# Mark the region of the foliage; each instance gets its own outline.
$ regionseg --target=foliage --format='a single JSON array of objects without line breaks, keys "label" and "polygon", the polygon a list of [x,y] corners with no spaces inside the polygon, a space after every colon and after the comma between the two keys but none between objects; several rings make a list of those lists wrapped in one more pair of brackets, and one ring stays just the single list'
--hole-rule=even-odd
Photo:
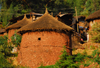
[{"label": "foliage", "polygon": [[61,51],[64,53],[60,56],[60,60],[55,64],[60,68],[69,68],[78,67],[74,62],[73,60],[73,56],[69,55],[67,55],[66,50]]},{"label": "foliage", "polygon": [[1,35],[0,38],[0,45],[7,44],[8,42],[7,43],[8,37],[6,36],[2,37]]},{"label": "foliage", "polygon": [[44,66],[41,65],[41,66],[37,68],[60,68],[55,65],[45,66]]},{"label": "foliage", "polygon": [[90,63],[86,63],[88,64],[84,64],[84,67],[86,67],[90,65]]},{"label": "foliage", "polygon": [[7,36],[2,37],[1,35],[0,40],[0,52],[3,53],[4,56],[6,57],[10,55],[11,55],[11,53],[12,47],[10,43],[8,44],[7,40],[8,40]]},{"label": "foliage", "polygon": [[23,38],[19,35],[15,33],[14,36],[11,37],[11,41],[13,44],[14,45],[17,47],[20,46],[21,38]]},{"label": "foliage", "polygon": [[9,1],[8,3],[8,0],[1,0],[0,2],[1,6],[0,7],[1,7],[0,12],[0,22],[4,22],[1,24],[6,27],[6,26],[9,22],[9,20],[17,16],[21,15],[30,11],[29,9],[25,10],[24,11],[24,7],[20,4],[16,4],[19,2],[13,1],[15,2],[11,1],[10,3],[10,0]]},{"label": "foliage", "polygon": [[[0,68],[25,68],[27,67],[17,66],[12,65],[12,64],[11,60],[9,63],[8,61],[9,57],[15,57],[16,55],[17,54],[13,54],[11,53],[13,46],[12,46],[10,41],[8,44],[8,37],[6,36],[0,36]],[[20,42],[18,41],[19,37],[19,36],[16,37],[18,37],[16,41],[16,43],[18,45],[20,44],[18,43],[17,42]],[[27,68],[29,68],[28,66]]]},{"label": "foliage", "polygon": [[13,65],[7,61],[3,54],[3,53],[0,52],[0,68],[13,68]]},{"label": "foliage", "polygon": [[0,40],[0,67],[3,68],[12,68],[13,67],[12,64],[7,61],[7,58],[12,55],[11,53],[12,47],[9,42],[9,45],[7,41],[8,39],[8,37],[6,36],[2,37],[1,35]]},{"label": "foliage", "polygon": [[83,54],[78,53],[75,57],[74,61],[80,62],[84,60],[82,59],[85,59],[86,55],[81,55]]},{"label": "foliage", "polygon": [[13,4],[11,3],[8,9],[5,2],[6,1],[3,1],[1,11],[1,15],[0,13],[1,17],[2,21],[1,19],[2,23],[3,21],[2,25],[5,26],[8,24],[8,20],[10,20],[13,16],[14,12],[13,8]]},{"label": "foliage", "polygon": [[31,68],[29,67],[25,67],[21,66],[17,65],[19,66],[14,66],[14,68]]},{"label": "foliage", "polygon": [[100,22],[96,23],[98,22],[94,23],[92,26],[92,30],[88,32],[90,33],[89,34],[92,36],[91,39],[92,41],[96,43],[100,43]]},{"label": "foliage", "polygon": [[1,23],[2,21],[4,26],[8,24],[10,19],[21,15],[25,13],[36,12],[40,13],[44,13],[45,8],[46,6],[51,13],[52,11],[54,15],[58,14],[59,12],[66,13],[73,13],[75,16],[75,8],[76,6],[78,17],[79,15],[83,15],[87,16],[98,10],[99,10],[100,6],[99,3],[100,5],[100,0],[95,0],[97,1],[93,0],[34,0],[36,1],[32,0],[20,0],[22,1],[18,0],[0,0],[0,8],[1,6],[0,15],[0,21]]},{"label": "foliage", "polygon": [[93,61],[98,63],[99,65],[100,63],[100,52],[98,50],[94,50],[92,55],[93,57]]},{"label": "foliage", "polygon": [[99,10],[100,7],[99,2],[100,4],[100,0],[95,0],[97,1],[93,0],[87,0],[85,3],[85,7],[87,7],[83,10],[83,14],[87,14],[88,15],[98,10]]}]

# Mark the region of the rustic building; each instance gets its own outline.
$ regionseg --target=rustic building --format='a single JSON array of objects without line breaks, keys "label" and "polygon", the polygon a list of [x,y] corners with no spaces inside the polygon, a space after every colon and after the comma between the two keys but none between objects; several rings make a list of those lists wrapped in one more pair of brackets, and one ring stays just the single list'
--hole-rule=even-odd
[{"label": "rustic building", "polygon": [[71,13],[61,14],[61,11],[59,14],[55,16],[56,19],[64,23],[69,26],[72,24],[72,14]]},{"label": "rustic building", "polygon": [[81,36],[81,37],[83,40],[87,40],[86,33],[87,27],[86,29],[87,25],[85,21],[85,16],[78,16],[78,20],[79,32]]},{"label": "rustic building", "polygon": [[77,16],[73,17],[73,19],[71,27],[75,29],[76,32],[79,32],[79,28],[81,27],[84,28],[85,26],[85,16],[78,16],[76,17]]},{"label": "rustic building", "polygon": [[18,55],[18,63],[22,65],[22,66],[26,66],[25,65],[30,67],[35,68],[39,67],[41,64],[46,65],[51,65],[55,64],[55,63],[59,58],[60,54],[61,56],[61,51],[63,50],[63,46],[66,46],[66,51],[70,54],[72,53],[71,46],[71,35],[73,32],[73,28],[72,28],[57,20],[46,11],[44,15],[33,23],[27,25],[23,27],[18,30],[18,33],[22,34],[22,38],[20,47],[20,51]]},{"label": "rustic building", "polygon": [[74,28],[75,31],[79,33],[81,38],[84,40],[88,39],[87,38],[86,36],[87,24],[85,21],[85,16],[78,16],[76,17],[77,16],[73,17],[73,21],[71,27]]},{"label": "rustic building", "polygon": [[89,30],[91,30],[93,24],[97,22],[100,22],[100,10],[97,11],[87,17],[86,20],[89,24]]},{"label": "rustic building", "polygon": [[[86,20],[88,23],[88,31],[91,31],[93,24],[97,22],[98,24],[100,21],[100,10],[97,11],[87,17]],[[88,35],[88,41],[92,41],[89,39],[91,39],[91,35]]]},{"label": "rustic building", "polygon": [[25,17],[21,20],[7,27],[6,30],[8,34],[8,38],[10,42],[11,38],[10,40],[11,36],[13,36],[13,35],[16,31],[18,29],[27,24],[28,24],[32,22],[31,20],[26,18],[26,15],[23,16]]}]

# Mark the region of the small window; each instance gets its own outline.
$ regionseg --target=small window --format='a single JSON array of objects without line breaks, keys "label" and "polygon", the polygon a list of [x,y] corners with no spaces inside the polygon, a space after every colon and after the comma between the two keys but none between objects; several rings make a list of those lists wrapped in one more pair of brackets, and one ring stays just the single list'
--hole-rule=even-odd
[{"label": "small window", "polygon": [[41,38],[38,38],[38,40],[41,40]]}]

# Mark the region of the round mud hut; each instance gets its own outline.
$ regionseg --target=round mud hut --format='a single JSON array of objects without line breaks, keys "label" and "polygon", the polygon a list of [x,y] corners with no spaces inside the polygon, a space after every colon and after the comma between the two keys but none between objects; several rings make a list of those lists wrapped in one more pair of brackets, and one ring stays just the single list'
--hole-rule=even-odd
[{"label": "round mud hut", "polygon": [[56,63],[56,61],[60,59],[59,57],[62,53],[61,52],[64,48],[65,45],[66,47],[66,49],[67,53],[71,54],[72,53],[71,46],[71,35],[73,32],[73,28],[72,28],[61,22],[57,20],[46,11],[44,15],[42,16],[37,20],[33,23],[31,23],[23,27],[18,30],[18,33],[22,34],[22,38],[20,47],[20,51],[19,51],[17,59],[19,64],[23,66],[28,66],[32,68],[36,68],[40,66],[41,66],[42,63],[44,66],[48,65],[52,65]]},{"label": "round mud hut", "polygon": [[10,42],[11,40],[11,36],[13,36],[16,31],[20,28],[32,22],[31,20],[26,17],[26,14],[24,14],[24,18],[21,20],[7,27],[6,30],[8,34],[8,38]]}]

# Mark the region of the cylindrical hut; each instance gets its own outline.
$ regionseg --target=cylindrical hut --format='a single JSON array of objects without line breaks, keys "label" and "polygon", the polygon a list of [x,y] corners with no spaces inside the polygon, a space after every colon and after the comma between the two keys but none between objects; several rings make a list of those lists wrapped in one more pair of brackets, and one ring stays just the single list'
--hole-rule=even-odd
[{"label": "cylindrical hut", "polygon": [[59,57],[62,53],[61,52],[64,48],[62,47],[66,46],[66,49],[67,53],[71,54],[72,53],[71,48],[71,34],[73,33],[73,29],[65,24],[57,20],[48,13],[48,11],[46,11],[45,14],[33,23],[27,25],[23,27],[18,30],[18,33],[22,34],[22,38],[21,42],[20,51],[17,58],[18,58],[18,63],[22,65],[23,66],[28,66],[32,68],[36,68],[40,66],[41,64],[46,65],[52,65],[56,63],[56,61],[60,59]]},{"label": "cylindrical hut", "polygon": [[15,32],[17,32],[18,29],[26,25],[27,24],[31,23],[32,21],[26,17],[26,14],[25,14],[23,19],[7,27],[6,30],[8,34],[9,43],[11,40],[12,35],[13,36]]}]

